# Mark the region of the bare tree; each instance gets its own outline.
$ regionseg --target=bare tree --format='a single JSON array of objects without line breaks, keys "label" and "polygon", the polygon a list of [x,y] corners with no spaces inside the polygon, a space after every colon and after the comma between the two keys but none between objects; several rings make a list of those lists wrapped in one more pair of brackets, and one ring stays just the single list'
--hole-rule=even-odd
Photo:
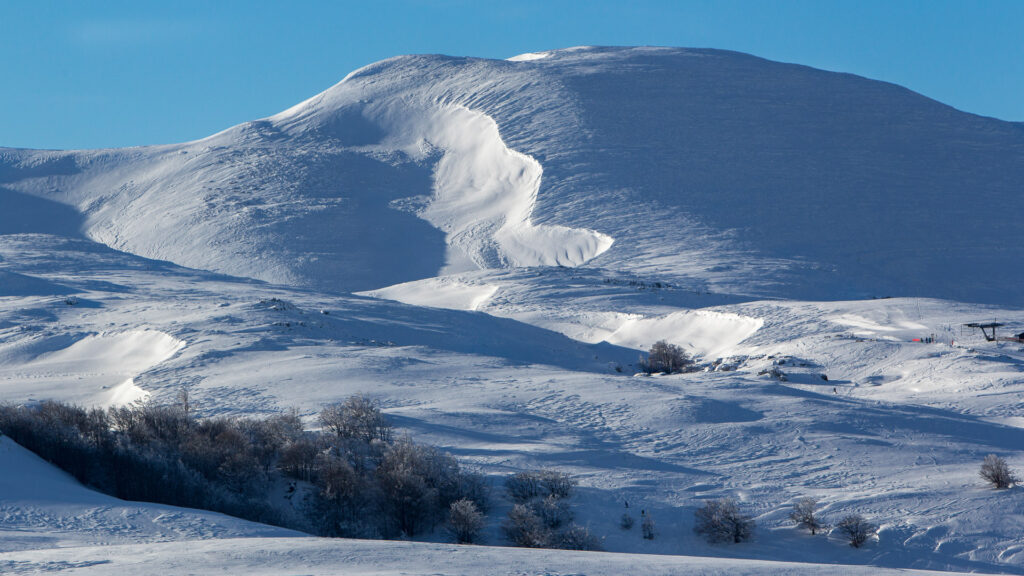
[{"label": "bare tree", "polygon": [[698,533],[704,535],[710,543],[727,542],[739,543],[748,540],[752,536],[755,525],[753,519],[741,513],[737,504],[731,497],[722,499],[706,501],[703,507],[694,512],[696,522],[694,530]]},{"label": "bare tree", "polygon": [[451,503],[448,521],[449,528],[455,537],[457,543],[472,543],[476,541],[484,524],[484,517],[472,500],[466,499],[461,499]]},{"label": "bare tree", "polygon": [[860,515],[856,514],[852,514],[844,517],[838,524],[837,527],[842,534],[847,537],[852,547],[859,548],[877,533],[877,527],[869,522]]},{"label": "bare tree", "polygon": [[648,373],[658,373],[660,372],[669,374],[684,371],[693,363],[684,350],[677,345],[671,344],[664,340],[655,343],[649,351],[647,359],[641,363],[642,369]]},{"label": "bare tree", "polygon": [[1005,460],[993,454],[988,454],[981,465],[980,476],[992,484],[998,489],[1004,489],[1015,483],[1019,482],[1019,479],[1014,472],[1010,469]]},{"label": "bare tree", "polygon": [[817,500],[813,498],[803,498],[794,504],[793,510],[789,516],[799,527],[808,529],[813,536],[824,526],[816,514],[816,510]]}]

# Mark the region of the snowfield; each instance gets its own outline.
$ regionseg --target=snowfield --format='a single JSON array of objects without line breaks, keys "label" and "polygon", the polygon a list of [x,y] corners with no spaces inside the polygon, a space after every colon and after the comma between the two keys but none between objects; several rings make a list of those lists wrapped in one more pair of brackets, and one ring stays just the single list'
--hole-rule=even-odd
[{"label": "snowfield", "polygon": [[[321,406],[361,392],[377,400],[398,430],[443,448],[486,475],[496,489],[481,547],[454,546],[440,527],[418,543],[319,539],[206,512],[120,501],[88,490],[10,441],[0,437],[0,572],[414,574],[908,574],[917,570],[1024,574],[1024,491],[994,491],[977,476],[983,456],[994,452],[1024,471],[1024,343],[986,340],[963,323],[998,320],[1002,337],[1024,331],[1024,243],[1017,241],[1024,204],[1024,126],[962,113],[897,86],[723,51],[656,48],[578,48],[521,55],[506,61],[430,56],[400,56],[359,69],[328,90],[277,115],[181,145],[69,152],[0,149],[0,401],[20,404],[55,399],[93,407],[169,401],[184,387],[201,415],[270,415],[293,407],[312,425]],[[606,553],[507,549],[498,526],[511,504],[500,488],[504,475],[540,467],[558,468],[579,479],[575,520],[602,538]],[[695,534],[693,513],[707,498],[733,497],[759,524],[752,543],[712,546]],[[794,501],[815,496],[828,522],[856,512],[879,525],[878,538],[857,551],[835,533],[809,536],[787,518]],[[695,372],[638,376],[639,354],[661,339],[681,346],[698,361]],[[645,510],[657,521],[653,541],[618,526],[621,515]]]}]

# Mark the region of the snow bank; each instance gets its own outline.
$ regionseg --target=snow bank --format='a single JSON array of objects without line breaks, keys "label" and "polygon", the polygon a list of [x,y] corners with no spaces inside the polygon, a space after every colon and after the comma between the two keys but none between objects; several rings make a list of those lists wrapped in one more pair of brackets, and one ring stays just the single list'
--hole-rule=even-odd
[{"label": "snow bank", "polygon": [[498,286],[483,284],[470,284],[448,277],[439,277],[396,285],[376,290],[358,293],[359,295],[396,301],[412,305],[447,309],[472,311],[477,310],[497,292]]},{"label": "snow bank", "polygon": [[652,317],[626,320],[620,328],[606,339],[610,343],[646,351],[657,341],[664,340],[683,347],[691,353],[708,358],[715,358],[729,355],[734,348],[757,331],[763,324],[763,320],[729,313],[699,310],[675,312],[661,317]]},{"label": "snow bank", "polygon": [[542,59],[550,57],[550,52],[534,52],[532,53],[525,53],[514,56],[507,59],[508,61],[513,62],[520,62],[533,61]]},{"label": "snow bank", "polygon": [[128,332],[94,334],[79,339],[69,346],[39,354],[25,363],[12,359],[0,366],[0,389],[7,400],[52,399],[101,406],[126,404],[146,397],[146,393],[134,383],[134,377],[169,359],[184,347],[185,343],[163,332],[152,330],[137,330]]}]

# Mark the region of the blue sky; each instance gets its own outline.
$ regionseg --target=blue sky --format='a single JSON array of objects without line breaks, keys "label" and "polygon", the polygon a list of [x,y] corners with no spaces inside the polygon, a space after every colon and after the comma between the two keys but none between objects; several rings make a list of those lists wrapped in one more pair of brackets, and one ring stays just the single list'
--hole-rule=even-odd
[{"label": "blue sky", "polygon": [[178,142],[203,137],[238,123],[276,113],[333,85],[354,68],[397,54],[426,53],[502,58],[525,52],[579,45],[662,45],[729,49],[897,83],[963,110],[1007,120],[1024,121],[1024,1],[850,1],[601,1],[518,1],[410,0],[250,2],[177,0],[173,2],[4,0],[0,5],[0,146],[44,148],[90,148]]}]

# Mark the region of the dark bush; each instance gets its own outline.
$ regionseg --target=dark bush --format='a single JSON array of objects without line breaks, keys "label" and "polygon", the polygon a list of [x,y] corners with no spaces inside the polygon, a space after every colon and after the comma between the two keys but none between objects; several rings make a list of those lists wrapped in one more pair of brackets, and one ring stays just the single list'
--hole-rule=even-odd
[{"label": "dark bush", "polygon": [[980,476],[992,484],[997,489],[1004,489],[1019,481],[1015,473],[1010,469],[1005,460],[993,454],[988,454],[981,465]]},{"label": "dark bush", "polygon": [[861,515],[853,514],[845,517],[837,524],[837,528],[848,540],[852,547],[859,548],[877,533],[877,527],[866,520]]},{"label": "dark bush", "polygon": [[685,371],[694,363],[681,347],[662,340],[655,343],[651,348],[646,359],[641,362],[641,369],[648,374],[659,373],[671,374]]},{"label": "dark bush", "polygon": [[[90,410],[55,402],[42,402],[33,406],[0,406],[0,432],[71,474],[82,483],[120,498],[212,510],[256,521],[312,531],[321,535],[369,537],[414,535],[446,518],[454,501],[470,501],[478,512],[487,509],[488,485],[481,475],[462,471],[454,457],[435,448],[414,443],[407,437],[392,443],[390,429],[377,407],[360,396],[325,410],[321,417],[329,432],[306,432],[296,412],[261,419],[215,418],[197,419],[185,393],[175,405],[165,406],[150,404]],[[277,509],[269,503],[280,500],[271,492],[283,477],[308,483],[297,509]],[[296,492],[296,483],[292,481],[288,498]]]}]

